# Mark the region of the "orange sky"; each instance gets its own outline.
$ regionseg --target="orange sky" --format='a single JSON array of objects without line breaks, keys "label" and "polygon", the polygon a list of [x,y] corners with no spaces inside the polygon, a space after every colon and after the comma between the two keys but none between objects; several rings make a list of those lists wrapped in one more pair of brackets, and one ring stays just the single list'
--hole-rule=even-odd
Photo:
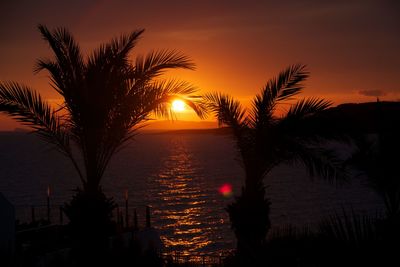
[{"label": "orange sky", "polygon": [[[378,95],[383,100],[400,100],[400,92],[397,80],[400,76],[400,3],[395,0],[376,0],[322,1],[316,0],[258,1],[212,0],[195,1],[119,1],[103,0],[71,1],[18,0],[14,1],[1,1],[0,34],[0,81],[12,80],[27,84],[35,88],[51,101],[57,101],[58,95],[49,87],[46,73],[33,74],[33,67],[37,58],[50,56],[50,51],[39,35],[35,25],[41,23],[50,27],[65,26],[72,32],[85,52],[123,32],[145,27],[146,31],[136,49],[136,53],[144,53],[153,49],[176,49],[190,56],[197,65],[197,71],[181,71],[169,74],[184,79],[198,86],[204,92],[216,90],[232,94],[245,103],[249,103],[253,95],[258,92],[268,79],[290,64],[303,63],[308,65],[312,75],[306,84],[304,96],[322,96],[336,103],[374,101]],[[9,130],[19,126],[1,114],[0,119],[0,130]],[[180,114],[177,119],[194,119],[186,114]]]}]

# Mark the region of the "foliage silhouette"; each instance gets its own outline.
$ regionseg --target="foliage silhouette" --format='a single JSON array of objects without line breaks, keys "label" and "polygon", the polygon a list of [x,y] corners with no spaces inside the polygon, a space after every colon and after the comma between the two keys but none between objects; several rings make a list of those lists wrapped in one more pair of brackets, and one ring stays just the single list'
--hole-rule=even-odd
[{"label": "foliage silhouette", "polygon": [[336,213],[322,220],[319,225],[319,233],[325,237],[334,240],[349,244],[355,247],[360,247],[364,245],[369,242],[375,242],[379,239],[378,234],[376,227],[376,223],[381,217],[377,215],[372,216],[370,215],[362,215],[356,214],[354,210],[351,210],[350,213],[343,208],[341,214]]},{"label": "foliage silhouette", "polygon": [[113,201],[105,196],[103,192],[97,192],[97,194],[89,194],[77,189],[77,192],[70,203],[66,204],[64,208],[64,212],[69,218],[71,222],[68,226],[69,235],[71,236],[73,241],[79,241],[74,247],[88,248],[87,246],[97,245],[101,248],[107,245],[101,243],[108,238],[107,237],[112,234],[115,226],[112,222],[111,214],[116,205]]},{"label": "foliage silhouette", "polygon": [[[146,56],[138,56],[134,64],[130,63],[128,56],[144,30],[135,31],[117,38],[93,51],[85,62],[79,47],[69,32],[62,27],[51,32],[45,26],[39,25],[39,30],[54,52],[55,60],[42,59],[38,60],[36,71],[46,70],[50,73],[52,86],[64,99],[60,109],[54,110],[37,92],[26,86],[11,82],[0,82],[0,110],[21,122],[32,127],[38,135],[55,146],[63,154],[70,158],[80,177],[85,191],[95,191],[99,189],[100,180],[111,157],[122,145],[133,137],[137,129],[147,120],[152,113],[168,116],[168,103],[175,98],[183,98],[196,112],[201,118],[204,114],[204,108],[197,98],[191,98],[191,94],[196,93],[196,88],[186,82],[181,81],[158,79],[168,69],[179,68],[194,69],[194,64],[185,56],[173,51],[153,52]],[[84,168],[79,165],[73,153],[72,142],[76,144],[83,158]]]},{"label": "foliage silhouette", "polygon": [[229,205],[227,209],[230,217],[232,227],[236,235],[238,255],[242,255],[244,259],[256,262],[261,253],[262,247],[265,243],[267,233],[270,227],[269,214],[270,203],[266,196],[263,180],[274,167],[282,163],[301,163],[306,166],[311,176],[317,175],[331,181],[343,178],[345,173],[342,165],[332,151],[319,147],[322,143],[333,136],[326,135],[312,123],[313,116],[327,109],[331,103],[323,99],[311,98],[303,99],[296,102],[282,115],[276,115],[276,111],[279,105],[290,101],[303,90],[302,82],[309,76],[304,65],[292,65],[283,71],[275,78],[269,80],[264,88],[253,99],[251,109],[246,109],[236,100],[228,95],[217,93],[212,93],[205,95],[208,108],[216,117],[221,125],[225,125],[231,128],[245,173],[245,180],[241,195],[235,198],[235,202]]},{"label": "foliage silhouette", "polygon": [[[100,230],[89,225],[108,225],[113,204],[102,193],[100,182],[106,168],[112,156],[129,141],[133,138],[139,128],[154,115],[171,117],[170,102],[175,99],[184,100],[201,118],[205,113],[205,107],[198,96],[194,95],[197,91],[195,87],[184,81],[163,79],[161,74],[170,69],[194,69],[195,65],[189,58],[175,51],[154,51],[145,56],[137,56],[134,62],[129,61],[131,53],[144,30],[133,31],[119,36],[93,50],[85,59],[78,44],[66,28],[51,30],[42,25],[38,25],[39,30],[43,38],[49,45],[54,55],[54,59],[38,59],[35,72],[46,70],[50,74],[51,86],[62,98],[62,103],[58,109],[54,109],[39,93],[29,87],[13,82],[0,82],[0,111],[31,127],[42,139],[51,144],[60,152],[70,159],[82,183],[82,190],[66,208],[71,220],[77,219],[82,229],[76,231],[90,237]],[[99,213],[94,217],[92,207]],[[71,222],[75,231],[77,225]],[[92,214],[93,216],[83,216],[83,214]],[[95,221],[101,219],[106,221]]]},{"label": "foliage silhouette", "polygon": [[356,146],[356,150],[347,163],[354,166],[364,174],[367,180],[367,185],[375,191],[381,198],[385,207],[385,217],[380,220],[379,227],[381,234],[385,239],[396,240],[400,239],[400,183],[398,165],[400,158],[398,154],[400,150],[400,142],[398,138],[400,132],[399,125],[393,124],[386,118],[387,114],[383,111],[384,105],[378,101],[375,106],[376,119],[374,132],[369,135],[363,134],[355,135],[354,138]]},{"label": "foliage silhouette", "polygon": [[[132,138],[138,129],[154,114],[165,116],[170,115],[169,102],[175,98],[183,98],[189,106],[193,108],[201,118],[204,114],[204,108],[198,97],[191,97],[198,90],[187,82],[175,80],[165,80],[160,77],[166,70],[175,68],[194,69],[194,65],[190,59],[175,51],[152,52],[146,56],[138,56],[133,64],[128,58],[144,30],[134,31],[101,45],[91,53],[85,61],[78,45],[67,29],[61,28],[51,31],[39,24],[39,29],[44,39],[49,45],[55,56],[55,60],[41,59],[37,61],[36,72],[47,70],[50,75],[52,88],[64,99],[59,109],[55,110],[34,90],[26,86],[13,82],[0,82],[0,111],[8,114],[24,124],[32,127],[38,135],[48,142],[55,145],[57,149],[71,160],[79,175],[85,191],[99,191],[100,180],[111,158],[122,145]],[[83,159],[84,167],[80,166],[73,152],[72,143],[76,144]]]}]

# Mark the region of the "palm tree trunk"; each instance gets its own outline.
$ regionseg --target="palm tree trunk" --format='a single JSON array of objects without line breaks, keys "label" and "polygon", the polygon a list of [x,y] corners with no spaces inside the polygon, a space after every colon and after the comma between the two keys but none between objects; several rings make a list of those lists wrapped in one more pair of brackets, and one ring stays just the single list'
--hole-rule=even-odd
[{"label": "palm tree trunk", "polygon": [[269,210],[270,203],[266,196],[265,188],[259,176],[246,176],[246,184],[242,189],[242,194],[236,198],[234,203],[230,204],[227,209],[230,217],[231,224],[237,240],[237,250],[240,257],[257,262],[259,262],[262,250],[266,240],[266,236],[270,228]]},{"label": "palm tree trunk", "polygon": [[97,133],[93,129],[89,127],[86,131],[83,140],[82,150],[84,151],[85,164],[86,172],[86,183],[84,186],[84,192],[96,194],[95,193],[99,192],[99,185],[101,178],[99,175],[99,161],[97,156],[99,148],[100,141],[95,133]]}]

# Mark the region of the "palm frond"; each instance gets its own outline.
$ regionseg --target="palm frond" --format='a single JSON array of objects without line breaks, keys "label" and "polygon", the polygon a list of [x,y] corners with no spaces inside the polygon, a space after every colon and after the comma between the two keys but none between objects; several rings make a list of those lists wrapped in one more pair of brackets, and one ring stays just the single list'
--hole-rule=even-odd
[{"label": "palm frond", "polygon": [[38,72],[42,70],[47,70],[50,74],[51,86],[63,97],[66,93],[64,81],[64,76],[61,67],[55,62],[51,60],[47,59],[39,59],[36,64],[37,65],[35,71]]},{"label": "palm frond", "polygon": [[112,39],[111,43],[110,41],[110,46],[114,53],[115,54],[119,55],[120,57],[124,57],[129,54],[129,53],[136,45],[144,31],[144,29],[140,29],[140,30],[133,31],[128,34],[123,34],[121,35],[117,38]]},{"label": "palm frond", "polygon": [[292,119],[299,119],[307,117],[311,115],[324,111],[332,105],[332,102],[324,99],[314,98],[309,98],[305,99],[303,98],[302,100],[298,101],[293,105],[290,108],[287,113],[285,117]]},{"label": "palm frond", "polygon": [[70,145],[70,140],[68,132],[64,129],[62,120],[53,110],[48,103],[42,100],[41,96],[35,91],[28,87],[12,82],[0,82],[0,112],[3,112],[13,117],[18,121],[25,125],[32,127],[39,136],[49,143],[54,145],[60,152],[71,159],[80,176],[81,179],[83,179],[78,165],[73,157]]},{"label": "palm frond", "polygon": [[308,141],[309,143],[320,144],[329,140],[333,140],[345,143],[349,145],[351,144],[351,140],[348,135],[339,129],[328,119],[323,116],[324,112],[327,111],[331,104],[331,102],[323,99],[315,98],[307,98],[296,102],[289,109],[277,122],[277,127],[278,131],[283,133],[286,135],[295,136],[298,138],[302,138],[302,141]]},{"label": "palm frond", "polygon": [[306,225],[302,227],[296,227],[290,224],[284,224],[284,225],[276,227],[271,230],[268,235],[268,239],[273,242],[288,240],[292,241],[293,240],[300,240],[306,238],[311,238],[316,234],[314,234],[310,225]]},{"label": "palm frond", "polygon": [[152,113],[157,116],[170,117],[170,103],[175,99],[180,99],[193,109],[200,118],[203,118],[206,114],[206,106],[203,100],[194,95],[199,89],[185,81],[175,80],[159,80],[147,85],[147,86],[134,90],[135,94],[128,96],[126,104],[134,108],[131,118],[137,118],[133,121],[137,124],[137,119],[140,119],[147,118],[150,113]]},{"label": "palm frond", "polygon": [[44,102],[39,94],[30,88],[14,82],[5,82],[0,84],[0,95],[1,111],[5,112],[14,117],[19,121],[26,125],[30,126],[37,130],[57,129],[57,118],[49,105],[45,102]]},{"label": "palm frond", "polygon": [[259,129],[264,128],[272,123],[273,119],[273,113],[270,109],[268,101],[263,101],[265,100],[261,94],[257,94],[253,100],[252,105],[249,116],[249,120],[251,124],[253,129]]},{"label": "palm frond", "polygon": [[154,78],[159,76],[169,69],[183,68],[184,69],[195,70],[195,65],[190,58],[174,50],[171,51],[167,50],[162,50],[160,51],[155,51],[151,52],[145,56],[137,56],[135,64],[133,70],[132,77],[136,82],[142,84]]},{"label": "palm frond", "polygon": [[[128,34],[121,34],[118,38],[114,38],[108,43],[100,45],[89,57],[88,62],[88,68],[102,70],[105,72],[110,71],[111,66],[112,67],[122,66],[126,65],[128,59],[128,55],[135,46],[144,31],[143,29],[139,30],[133,31]],[[118,70],[121,71],[121,69]]]},{"label": "palm frond", "polygon": [[58,28],[52,31],[43,25],[39,25],[38,28],[41,33],[43,38],[50,46],[53,51],[56,60],[40,59],[37,62],[35,72],[38,72],[42,70],[47,70],[50,74],[53,88],[64,98],[66,110],[67,108],[72,116],[79,113],[76,106],[83,91],[84,78],[86,70],[86,66],[79,46],[75,41],[72,35],[64,28]]},{"label": "palm frond", "polygon": [[198,90],[189,83],[183,81],[173,80],[160,80],[150,84],[142,90],[135,90],[136,94],[128,96],[118,105],[114,109],[110,118],[109,123],[103,130],[103,138],[100,144],[101,148],[98,157],[99,163],[99,171],[101,175],[104,171],[106,166],[113,154],[118,150],[135,135],[137,130],[143,126],[143,122],[147,121],[152,113],[161,116],[169,116],[168,112],[170,111],[169,106],[172,101],[176,99],[182,99],[188,105],[201,117],[205,115],[205,106],[200,98],[195,96],[191,97],[190,93],[194,93]]},{"label": "palm frond", "polygon": [[[78,78],[77,76],[81,75],[84,67],[84,62],[82,54],[79,45],[75,41],[72,35],[64,28],[58,28],[51,32],[44,25],[39,25],[38,28],[42,35],[42,36],[48,43],[52,49],[57,59],[56,63],[57,62],[62,70],[66,73],[73,75],[69,78]],[[37,66],[36,71],[40,71],[44,67],[39,63]]]},{"label": "palm frond", "polygon": [[194,110],[198,117],[202,119],[208,118],[207,117],[208,112],[207,108],[207,105],[203,97],[194,95],[189,95],[189,96],[182,98],[177,97],[180,99],[193,110]]},{"label": "palm frond", "polygon": [[263,89],[260,94],[256,95],[253,101],[251,114],[250,118],[254,126],[256,125],[261,126],[266,125],[272,118],[275,107],[279,102],[290,99],[292,97],[300,93],[303,87],[302,83],[308,76],[305,65],[298,64],[290,66],[279,74],[278,77],[270,79],[267,84]]},{"label": "palm frond", "polygon": [[373,216],[369,215],[362,215],[356,214],[352,208],[350,213],[343,208],[342,209],[342,213],[340,214],[336,212],[332,215],[322,221],[319,225],[319,233],[326,238],[328,238],[331,240],[339,241],[343,242],[348,245],[360,246],[366,244],[366,242],[376,242],[378,238],[377,222],[381,217],[377,215]]},{"label": "palm frond", "polygon": [[269,81],[264,91],[270,91],[273,98],[276,98],[276,101],[281,101],[286,100],[291,97],[300,93],[303,88],[302,82],[308,78],[309,74],[310,73],[306,70],[306,66],[301,64],[297,64],[290,66],[279,74],[278,78],[273,79]]},{"label": "palm frond", "polygon": [[[78,110],[69,109],[72,119],[70,124],[73,124],[72,131],[78,141],[82,135],[94,135],[99,138],[98,143],[103,142],[102,138],[107,139],[113,145],[114,143],[109,134],[115,134],[114,138],[118,138],[123,134],[119,133],[125,128],[124,121],[119,121],[122,117],[117,113],[127,114],[127,110],[122,110],[121,106],[126,97],[128,75],[130,67],[128,59],[129,52],[133,49],[144,30],[137,30],[113,39],[108,43],[102,45],[89,56],[85,76],[85,83],[80,86],[80,91],[72,100],[74,104],[79,106]],[[112,132],[110,127],[117,127],[122,127],[121,131],[114,129]],[[89,129],[97,129],[95,133]],[[108,147],[103,150],[109,151]],[[87,150],[87,146],[82,149]]]},{"label": "palm frond", "polygon": [[246,125],[246,111],[239,101],[236,100],[230,96],[225,94],[219,93],[209,93],[204,96],[209,111],[215,115],[220,125],[226,125],[234,129],[234,131],[239,129]]},{"label": "palm frond", "polygon": [[316,125],[319,121],[314,122],[311,117],[320,113],[321,112],[326,110],[332,103],[323,99],[313,98],[306,98],[298,101],[292,105],[283,117],[281,117],[277,126],[281,132],[291,135],[296,136],[307,136],[311,138],[317,139],[322,138],[322,131],[318,125]]},{"label": "palm frond", "polygon": [[301,163],[305,166],[311,178],[317,176],[321,178],[325,179],[330,182],[342,182],[348,180],[348,174],[342,160],[337,156],[335,152],[329,149],[322,148],[318,147],[314,147],[307,144],[303,144],[300,140],[292,140],[292,142],[288,142],[283,150],[285,155],[281,155],[279,156],[286,159],[285,161]]}]

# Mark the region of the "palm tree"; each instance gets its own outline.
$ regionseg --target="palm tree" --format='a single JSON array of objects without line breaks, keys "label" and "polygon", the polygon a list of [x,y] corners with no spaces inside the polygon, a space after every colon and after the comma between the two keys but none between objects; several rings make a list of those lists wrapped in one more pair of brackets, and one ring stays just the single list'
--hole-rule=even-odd
[{"label": "palm tree", "polygon": [[[202,118],[205,110],[200,98],[192,95],[198,90],[185,81],[163,79],[161,76],[166,70],[179,68],[193,70],[195,66],[189,58],[175,51],[154,51],[145,56],[137,56],[134,62],[129,61],[132,51],[143,32],[139,30],[121,36],[101,45],[86,58],[83,57],[81,50],[71,34],[65,28],[58,28],[52,31],[42,25],[38,25],[39,31],[54,53],[54,59],[40,59],[37,63],[36,72],[44,70],[49,71],[52,88],[61,96],[63,102],[59,108],[55,109],[30,87],[13,82],[0,82],[0,111],[31,127],[45,141],[55,146],[57,150],[70,159],[82,183],[83,191],[72,203],[92,200],[105,201],[100,185],[105,170],[111,158],[125,143],[129,141],[152,115],[170,116],[169,102],[177,98],[183,100]],[[108,217],[113,207],[107,206],[101,218]],[[77,215],[88,214],[94,210],[90,204],[84,212]],[[85,216],[94,221],[92,214]],[[70,211],[71,216],[76,213]]]},{"label": "palm tree", "polygon": [[246,257],[255,258],[265,242],[268,231],[270,227],[269,212],[270,201],[265,196],[266,192],[263,180],[274,167],[282,163],[303,163],[312,175],[316,174],[333,181],[343,174],[341,165],[332,152],[319,146],[328,137],[320,134],[311,119],[314,115],[325,110],[330,106],[330,102],[322,99],[313,98],[303,99],[296,102],[280,117],[275,114],[278,105],[288,101],[301,92],[303,88],[301,83],[308,77],[308,73],[303,65],[293,65],[280,73],[278,77],[269,80],[259,94],[254,97],[251,108],[247,109],[231,96],[219,93],[210,93],[205,96],[209,109],[216,117],[220,124],[230,127],[232,131],[245,173],[245,179],[241,195],[235,198],[235,202],[229,205],[227,209],[237,240],[237,247],[238,253]]},{"label": "palm tree", "polygon": [[[168,103],[175,98],[182,98],[202,117],[205,110],[197,98],[190,97],[197,90],[187,82],[172,80],[163,80],[158,77],[167,70],[177,68],[194,69],[194,64],[185,56],[173,51],[152,52],[146,56],[138,56],[133,64],[129,60],[129,55],[144,30],[134,31],[101,45],[85,61],[78,45],[70,33],[62,27],[50,32],[43,24],[38,26],[42,36],[54,52],[55,60],[43,59],[38,60],[36,71],[46,70],[50,73],[51,85],[63,99],[61,107],[55,111],[35,90],[14,82],[0,82],[0,111],[13,117],[24,124],[32,127],[39,136],[56,147],[63,154],[71,160],[81,180],[85,191],[98,191],[103,174],[111,158],[120,147],[133,137],[139,127],[153,114],[169,115]],[[83,157],[84,168],[80,166],[73,152],[73,144],[77,145],[80,153]]]}]

